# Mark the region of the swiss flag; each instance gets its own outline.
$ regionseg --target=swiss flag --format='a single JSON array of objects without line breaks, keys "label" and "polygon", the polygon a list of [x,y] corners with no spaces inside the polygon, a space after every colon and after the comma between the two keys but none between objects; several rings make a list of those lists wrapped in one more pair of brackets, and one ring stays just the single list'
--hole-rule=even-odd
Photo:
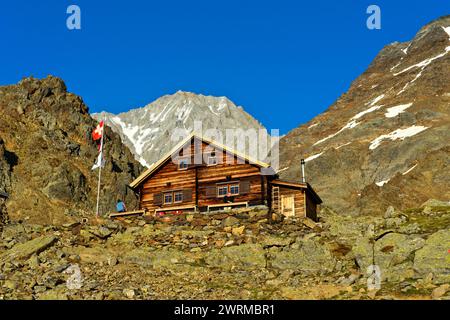
[{"label": "swiss flag", "polygon": [[94,141],[101,139],[102,135],[103,135],[104,121],[101,121],[99,124],[92,133],[92,137]]}]

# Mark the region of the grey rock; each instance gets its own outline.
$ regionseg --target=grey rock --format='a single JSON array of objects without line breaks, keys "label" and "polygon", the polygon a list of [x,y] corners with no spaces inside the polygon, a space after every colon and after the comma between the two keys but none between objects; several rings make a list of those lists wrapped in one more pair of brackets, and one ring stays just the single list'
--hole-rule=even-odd
[{"label": "grey rock", "polygon": [[284,270],[285,269],[296,270],[302,273],[307,274],[329,273],[329,272],[333,271],[336,261],[328,249],[323,246],[313,239],[309,239],[302,242],[300,249],[291,249],[285,248],[278,252],[273,253],[273,258],[271,262],[272,267]]},{"label": "grey rock", "polygon": [[423,276],[429,273],[434,273],[434,283],[450,283],[450,267],[448,250],[450,247],[450,230],[441,230],[429,236],[424,245],[421,249],[416,251],[414,259],[414,269]]},{"label": "grey rock", "polygon": [[230,216],[223,220],[222,223],[223,227],[227,227],[234,226],[239,224],[239,219],[238,219],[234,217]]},{"label": "grey rock", "polygon": [[26,259],[30,257],[34,254],[37,254],[46,249],[52,245],[57,241],[57,238],[53,236],[42,236],[22,244],[18,244],[9,250],[0,255],[0,263],[5,263],[3,262],[19,259]]}]

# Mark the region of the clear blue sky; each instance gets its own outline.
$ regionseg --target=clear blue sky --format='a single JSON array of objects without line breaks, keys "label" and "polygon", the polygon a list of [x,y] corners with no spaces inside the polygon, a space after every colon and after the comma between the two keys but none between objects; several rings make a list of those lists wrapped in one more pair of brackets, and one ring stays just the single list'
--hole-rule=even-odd
[{"label": "clear blue sky", "polygon": [[[142,106],[165,94],[170,94],[180,90],[228,97],[247,111],[269,128],[279,128],[283,134],[322,112],[340,96],[357,76],[362,73],[383,46],[395,41],[407,41],[425,24],[439,17],[450,13],[450,0],[400,0],[285,1],[205,0],[114,1],[70,0],[48,0],[44,1],[2,1],[0,5],[1,54],[0,65],[0,84],[12,84],[27,76],[44,77],[50,74],[64,78],[69,90],[83,97],[91,112],[106,110],[115,113]],[[366,27],[366,8],[371,4],[380,5],[382,12],[382,29],[370,31]],[[66,27],[66,9],[71,4],[77,4],[81,9],[81,31],[69,31]]]}]

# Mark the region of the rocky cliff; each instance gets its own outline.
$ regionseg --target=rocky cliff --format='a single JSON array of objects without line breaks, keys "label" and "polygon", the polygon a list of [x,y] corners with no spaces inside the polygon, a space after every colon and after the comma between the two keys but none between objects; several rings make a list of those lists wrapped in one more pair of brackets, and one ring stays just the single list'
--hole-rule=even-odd
[{"label": "rocky cliff", "polygon": [[[42,224],[58,224],[84,216],[92,218],[95,210],[98,171],[90,171],[97,156],[97,147],[89,135],[97,123],[89,114],[88,109],[80,97],[68,92],[63,81],[50,76],[45,79],[26,78],[14,85],[0,87],[0,191],[7,191],[10,196],[6,206],[9,218],[13,220],[23,219]],[[125,186],[135,178],[142,168],[134,159],[128,148],[122,145],[120,137],[106,127],[105,146],[106,164],[102,178],[101,199],[101,212],[113,211],[116,197],[124,197],[130,208],[137,206],[136,195]]]},{"label": "rocky cliff", "polygon": [[387,46],[381,51],[366,71],[352,83],[348,91],[339,98],[327,111],[287,134],[280,142],[281,177],[290,180],[300,180],[300,158],[306,158],[307,178],[328,205],[343,213],[382,213],[390,204],[400,209],[416,206],[430,198],[450,201],[450,16],[445,16],[423,27],[411,41],[403,43],[394,43]]},{"label": "rocky cliff", "polygon": [[[124,144],[128,146],[138,160],[144,165],[149,165],[155,162],[177,144],[179,140],[171,141],[171,136],[176,128],[186,129],[190,134],[194,129],[194,121],[200,121],[204,135],[208,129],[218,129],[224,137],[223,143],[226,144],[225,137],[226,129],[265,129],[262,125],[249,114],[225,97],[218,97],[199,95],[193,93],[180,91],[172,95],[167,95],[162,97],[142,108],[135,109],[116,115],[104,112],[92,116],[98,120],[105,118],[108,125],[121,136]],[[253,154],[255,158],[265,158],[257,155]]]}]

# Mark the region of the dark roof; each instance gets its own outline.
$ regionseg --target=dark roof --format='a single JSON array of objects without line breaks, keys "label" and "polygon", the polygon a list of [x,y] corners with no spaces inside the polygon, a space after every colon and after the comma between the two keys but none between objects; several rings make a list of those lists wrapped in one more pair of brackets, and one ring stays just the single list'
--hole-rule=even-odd
[{"label": "dark roof", "polygon": [[312,198],[317,204],[321,204],[323,202],[319,195],[317,194],[309,183],[296,183],[288,181],[280,180],[274,180],[270,182],[274,185],[281,186],[294,189],[306,189],[309,194],[310,194]]},{"label": "dark roof", "polygon": [[0,197],[7,198],[9,197],[8,193],[0,191]]}]

